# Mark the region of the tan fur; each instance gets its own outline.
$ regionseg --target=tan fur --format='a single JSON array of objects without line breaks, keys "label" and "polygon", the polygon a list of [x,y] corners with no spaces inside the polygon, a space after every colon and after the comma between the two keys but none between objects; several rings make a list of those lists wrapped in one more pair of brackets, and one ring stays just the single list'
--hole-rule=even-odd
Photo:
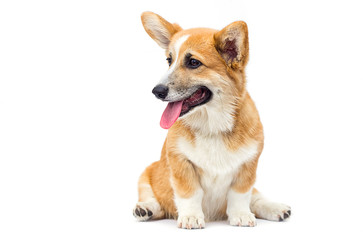
[{"label": "tan fur", "polygon": [[[231,152],[236,152],[240,149],[246,148],[253,143],[257,145],[257,152],[251,160],[242,164],[235,172],[230,188],[239,193],[245,193],[252,189],[253,196],[260,193],[253,188],[256,178],[256,171],[258,160],[263,148],[264,137],[262,125],[255,105],[246,89],[245,69],[248,59],[248,32],[246,23],[240,21],[232,23],[220,31],[202,28],[183,30],[176,24],[170,24],[166,20],[155,14],[148,12],[142,15],[142,19],[146,32],[160,45],[165,48],[167,57],[177,55],[174,49],[164,45],[172,46],[182,36],[189,36],[179,50],[179,54],[187,52],[203,63],[203,67],[191,71],[181,66],[169,75],[169,80],[177,87],[188,88],[197,82],[201,84],[211,84],[218,87],[227,97],[233,110],[231,114],[232,127],[207,133],[191,123],[204,116],[206,111],[202,105],[199,111],[188,113],[183,119],[179,120],[170,128],[161,153],[160,161],[154,163],[147,168],[141,176],[139,182],[139,202],[146,201],[147,197],[143,192],[146,184],[151,186],[154,197],[160,205],[163,213],[163,217],[170,218],[178,218],[178,213],[174,201],[175,195],[186,199],[192,196],[196,190],[201,188],[200,181],[204,174],[203,170],[190,160],[181,152],[178,144],[180,139],[185,139],[194,147],[197,136],[208,136],[221,137],[227,149]],[[232,59],[226,50],[226,45],[232,39],[238,43],[238,54]],[[163,29],[167,29],[167,33],[163,33],[168,39],[164,39],[165,36],[157,36],[159,29],[154,29],[154,23],[150,24],[150,21],[158,20]],[[218,209],[220,218],[226,218],[226,202]],[[183,58],[173,59],[173,64],[182,64]],[[215,94],[214,98],[218,98],[218,94]],[[221,78],[226,81],[217,81]],[[211,78],[214,82],[208,82]]]},{"label": "tan fur", "polygon": [[153,38],[161,47],[165,48],[169,43],[169,38],[177,32],[183,29],[177,24],[172,24],[168,22],[163,18],[162,17],[151,12],[144,12],[142,16],[142,22],[145,27],[148,24],[145,19],[148,17],[154,18],[160,22],[167,31],[163,32],[164,31],[158,31],[158,35],[159,34],[164,36],[161,39],[153,32],[148,28],[144,28],[151,38]]}]

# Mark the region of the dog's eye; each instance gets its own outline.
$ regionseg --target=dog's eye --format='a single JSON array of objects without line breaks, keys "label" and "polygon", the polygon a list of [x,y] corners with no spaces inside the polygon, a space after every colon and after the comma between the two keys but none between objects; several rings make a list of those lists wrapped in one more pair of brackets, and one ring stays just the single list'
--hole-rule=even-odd
[{"label": "dog's eye", "polygon": [[202,63],[198,60],[192,58],[191,57],[187,63],[187,67],[194,69],[195,69],[202,65]]},{"label": "dog's eye", "polygon": [[172,62],[172,58],[170,57],[166,58],[166,59],[169,65],[170,66]]}]

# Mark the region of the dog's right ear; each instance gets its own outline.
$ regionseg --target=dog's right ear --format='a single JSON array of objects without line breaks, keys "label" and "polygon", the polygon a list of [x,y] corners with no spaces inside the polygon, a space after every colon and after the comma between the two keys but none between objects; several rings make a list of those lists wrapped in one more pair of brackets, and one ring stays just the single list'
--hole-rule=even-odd
[{"label": "dog's right ear", "polygon": [[172,24],[170,23],[160,16],[152,12],[144,12],[141,16],[142,23],[146,31],[151,38],[158,43],[158,45],[164,49],[167,49],[171,39],[173,35],[183,29],[177,24]]}]

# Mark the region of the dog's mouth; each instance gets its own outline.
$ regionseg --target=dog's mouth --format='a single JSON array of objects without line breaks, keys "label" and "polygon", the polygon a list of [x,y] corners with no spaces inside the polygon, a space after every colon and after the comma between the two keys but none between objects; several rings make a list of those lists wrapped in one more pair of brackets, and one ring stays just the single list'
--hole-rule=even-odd
[{"label": "dog's mouth", "polygon": [[200,106],[206,103],[210,100],[212,96],[212,92],[206,87],[202,86],[203,87],[198,88],[195,92],[188,97],[182,100],[174,102],[169,102],[161,118],[160,124],[162,128],[167,129],[169,129],[175,122],[178,118],[186,114],[195,107]]}]

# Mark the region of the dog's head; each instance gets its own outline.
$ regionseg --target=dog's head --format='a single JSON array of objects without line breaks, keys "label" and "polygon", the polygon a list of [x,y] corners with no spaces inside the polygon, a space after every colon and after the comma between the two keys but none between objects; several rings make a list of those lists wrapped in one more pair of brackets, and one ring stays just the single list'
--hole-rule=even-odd
[{"label": "dog's head", "polygon": [[245,84],[244,69],[248,59],[248,34],[247,25],[241,21],[234,22],[220,31],[202,28],[183,30],[179,25],[170,23],[155,13],[146,12],[141,15],[143,25],[146,31],[166,52],[167,62],[169,69],[152,91],[158,99],[169,102],[163,114],[159,125],[164,128],[169,129],[178,118],[193,129],[211,133],[223,132],[232,130],[238,102],[245,92]]}]

